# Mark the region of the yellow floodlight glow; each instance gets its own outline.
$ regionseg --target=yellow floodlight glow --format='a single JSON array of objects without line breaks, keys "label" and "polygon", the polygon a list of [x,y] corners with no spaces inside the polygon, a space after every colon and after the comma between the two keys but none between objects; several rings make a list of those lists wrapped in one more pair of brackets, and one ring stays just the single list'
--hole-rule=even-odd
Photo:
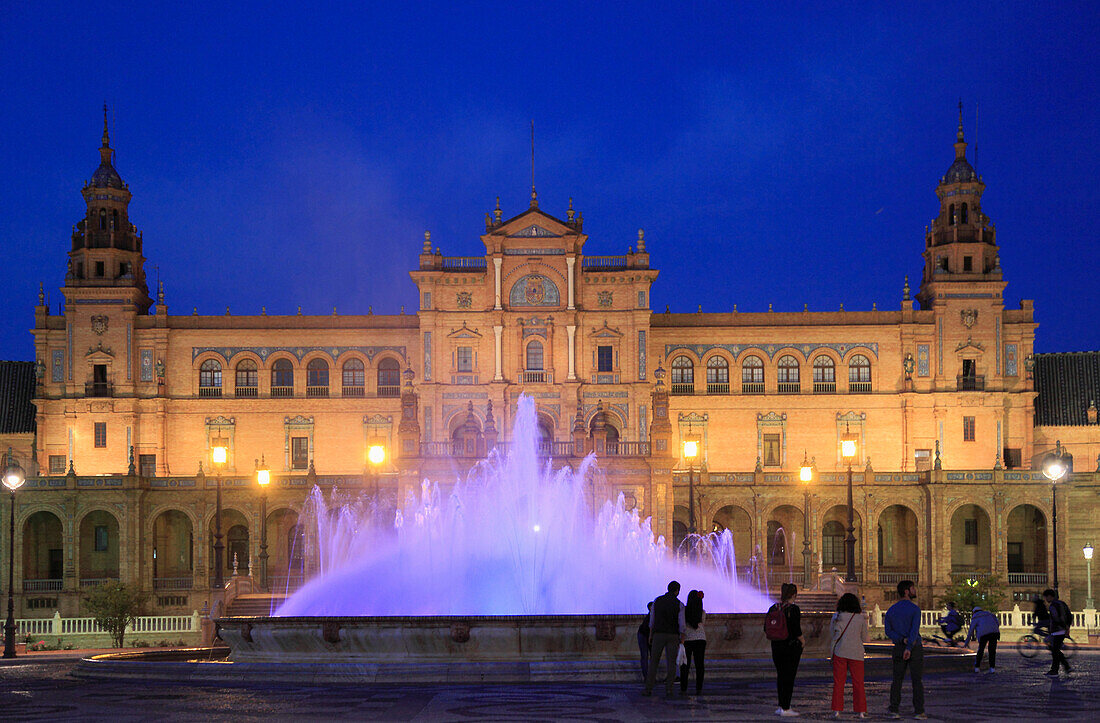
[{"label": "yellow floodlight glow", "polygon": [[382,464],[386,458],[386,451],[384,446],[380,445],[371,445],[368,449],[367,458],[371,464],[376,466]]},{"label": "yellow floodlight glow", "polygon": [[698,456],[699,446],[698,442],[694,440],[687,440],[683,442],[683,456],[687,459],[692,460]]}]

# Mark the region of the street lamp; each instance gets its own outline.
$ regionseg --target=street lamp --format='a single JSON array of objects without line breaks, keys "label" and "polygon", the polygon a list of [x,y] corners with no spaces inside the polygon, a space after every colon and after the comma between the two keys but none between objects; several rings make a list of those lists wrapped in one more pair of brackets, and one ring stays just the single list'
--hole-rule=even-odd
[{"label": "street lamp", "polygon": [[1094,609],[1094,603],[1092,595],[1091,576],[1091,562],[1094,550],[1092,544],[1087,542],[1083,549],[1083,554],[1086,561],[1087,575],[1087,589],[1086,608],[1090,610]]},{"label": "street lamp", "polygon": [[13,586],[14,582],[14,551],[15,491],[24,484],[25,480],[24,470],[15,460],[9,447],[7,458],[7,464],[3,473],[3,483],[11,492],[11,509],[9,543],[9,590],[6,622],[4,626],[4,645],[3,658],[16,658],[15,645],[15,636],[16,628],[14,616]]},{"label": "street lamp", "polygon": [[694,461],[698,454],[699,448],[698,440],[693,439],[686,439],[683,443],[683,456],[688,461],[689,465],[689,534],[696,534],[696,525],[694,499],[694,478],[693,473]]},{"label": "street lamp", "polygon": [[1043,459],[1042,466],[1042,472],[1051,482],[1052,504],[1052,533],[1053,555],[1053,589],[1057,593],[1059,589],[1058,568],[1058,541],[1056,487],[1058,481],[1062,479],[1069,470],[1061,447],[1060,440],[1058,440],[1054,451],[1046,454]]},{"label": "street lamp", "polygon": [[845,540],[846,550],[846,581],[850,583],[856,582],[855,567],[855,548],[856,540],[854,534],[853,474],[852,469],[852,464],[857,452],[857,442],[856,437],[850,434],[846,424],[846,431],[841,440],[841,454],[847,465],[847,536]]},{"label": "street lamp", "polygon": [[369,446],[367,452],[367,460],[371,469],[371,475],[374,488],[373,492],[377,500],[380,492],[379,475],[382,464],[386,461],[387,455],[386,449],[384,445],[375,443]]},{"label": "street lamp", "polygon": [[224,586],[223,573],[223,565],[224,545],[222,541],[223,537],[221,523],[221,489],[220,474],[227,460],[227,448],[219,439],[212,448],[212,461],[215,472],[216,484],[215,537],[214,553],[215,573],[213,586],[220,589]]},{"label": "street lamp", "polygon": [[260,562],[260,580],[261,586],[264,590],[268,590],[268,577],[267,564],[269,556],[267,550],[267,489],[270,482],[270,473],[265,463],[265,459],[262,455],[256,470],[257,482],[261,490],[261,501],[260,552],[259,556]]},{"label": "street lamp", "polygon": [[804,484],[804,522],[803,541],[804,573],[803,585],[807,588],[810,584],[812,575],[812,553],[810,549],[810,485],[813,480],[813,463],[807,459],[806,451],[800,469],[799,479]]}]

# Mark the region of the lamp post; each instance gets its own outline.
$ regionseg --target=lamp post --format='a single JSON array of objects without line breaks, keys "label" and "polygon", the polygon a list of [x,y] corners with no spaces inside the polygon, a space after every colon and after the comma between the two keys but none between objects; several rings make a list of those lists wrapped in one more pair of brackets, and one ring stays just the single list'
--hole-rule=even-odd
[{"label": "lamp post", "polygon": [[381,444],[373,444],[368,447],[367,454],[367,460],[371,469],[376,501],[380,491],[379,476],[381,465],[386,461],[387,455],[385,446]]},{"label": "lamp post", "polygon": [[268,590],[268,575],[267,564],[269,556],[267,550],[267,489],[270,482],[270,473],[265,463],[265,459],[262,455],[256,470],[257,482],[261,490],[261,514],[260,537],[260,583],[263,590]]},{"label": "lamp post", "polygon": [[804,450],[804,458],[800,470],[799,478],[804,486],[804,519],[803,542],[804,574],[803,586],[808,588],[811,582],[812,572],[812,553],[810,547],[810,485],[813,479],[813,467]]},{"label": "lamp post", "polygon": [[15,636],[16,628],[14,616],[14,601],[13,596],[14,574],[14,545],[15,491],[24,484],[25,480],[24,470],[15,460],[9,447],[7,458],[7,463],[3,475],[3,483],[11,492],[11,508],[9,542],[9,590],[6,622],[4,626],[4,645],[3,658],[16,658],[15,645]]},{"label": "lamp post", "polygon": [[1058,481],[1066,475],[1068,469],[1059,440],[1054,451],[1045,455],[1042,464],[1042,472],[1051,482],[1052,504],[1052,535],[1053,557],[1053,588],[1057,594],[1059,590],[1058,567],[1058,539],[1057,516],[1056,487]]},{"label": "lamp post", "polygon": [[216,486],[215,533],[214,556],[215,573],[213,586],[220,589],[224,586],[223,569],[224,545],[222,541],[223,537],[221,523],[221,489],[220,474],[227,460],[227,447],[222,444],[216,444],[212,449],[212,461],[215,472]]},{"label": "lamp post", "polygon": [[857,445],[855,437],[848,433],[846,425],[846,432],[841,441],[841,454],[847,465],[847,536],[845,540],[846,550],[846,581],[850,583],[856,582],[854,553],[856,540],[854,534],[853,474],[852,469],[852,463],[856,455]]},{"label": "lamp post", "polygon": [[683,443],[683,454],[689,465],[689,534],[697,534],[696,524],[694,498],[694,477],[693,473],[694,461],[698,454],[698,441],[693,439],[686,439]]},{"label": "lamp post", "polygon": [[1083,549],[1083,554],[1086,561],[1087,594],[1086,603],[1086,608],[1090,610],[1094,610],[1094,602],[1092,594],[1091,575],[1091,562],[1094,550],[1092,544],[1087,542]]}]

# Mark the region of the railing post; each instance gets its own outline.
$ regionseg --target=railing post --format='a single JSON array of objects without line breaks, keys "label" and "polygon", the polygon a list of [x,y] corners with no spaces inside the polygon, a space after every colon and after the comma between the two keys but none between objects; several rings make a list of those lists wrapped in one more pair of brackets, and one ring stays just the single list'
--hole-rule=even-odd
[{"label": "railing post", "polygon": [[1018,603],[1013,606],[1011,613],[1011,627],[1018,628],[1024,628],[1022,612]]},{"label": "railing post", "polygon": [[197,610],[193,610],[190,620],[189,632],[196,632],[200,631],[201,627],[201,619],[200,614]]},{"label": "railing post", "polygon": [[51,628],[52,630],[51,635],[58,636],[62,635],[62,621],[60,612],[55,610],[55,612],[51,622],[52,622]]}]

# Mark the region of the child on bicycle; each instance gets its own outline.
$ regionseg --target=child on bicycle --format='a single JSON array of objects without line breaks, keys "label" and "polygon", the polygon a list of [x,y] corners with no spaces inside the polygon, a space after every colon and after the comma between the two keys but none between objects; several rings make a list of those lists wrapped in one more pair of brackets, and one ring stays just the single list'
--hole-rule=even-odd
[{"label": "child on bicycle", "polygon": [[941,616],[938,621],[939,625],[950,645],[955,646],[954,636],[962,629],[962,618],[953,601],[946,602],[947,607],[947,611],[945,615]]}]

